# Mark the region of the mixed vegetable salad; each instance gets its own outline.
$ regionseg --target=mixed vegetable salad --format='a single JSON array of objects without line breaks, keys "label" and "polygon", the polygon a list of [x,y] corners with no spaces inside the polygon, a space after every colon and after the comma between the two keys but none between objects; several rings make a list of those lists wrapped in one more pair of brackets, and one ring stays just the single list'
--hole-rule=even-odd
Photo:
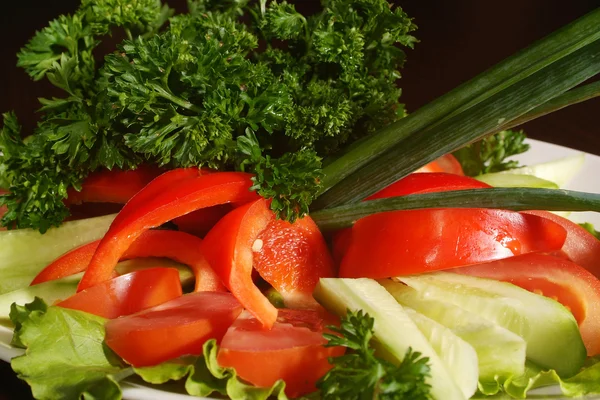
[{"label": "mixed vegetable salad", "polygon": [[[536,387],[557,384],[568,397],[600,392],[600,243],[593,225],[579,225],[553,211],[600,211],[600,195],[558,189],[581,167],[582,155],[534,166],[521,166],[510,158],[527,150],[524,133],[510,128],[547,113],[600,94],[597,82],[572,89],[600,71],[600,9],[586,16],[412,114],[405,113],[396,84],[405,55],[401,48],[415,45],[415,24],[402,10],[382,0],[323,0],[321,12],[304,16],[289,2],[189,0],[189,13],[177,15],[159,0],[83,0],[79,9],[50,22],[18,53],[19,63],[34,79],[46,79],[65,92],[63,98],[43,99],[36,131],[24,135],[14,114],[6,113],[0,137],[0,170],[4,187],[0,252],[0,322],[14,330],[11,345],[25,350],[10,363],[38,399],[121,398],[121,380],[157,385],[175,382],[188,394],[246,399],[286,398],[361,399],[464,399],[502,394],[520,398]],[[125,36],[115,51],[100,59],[92,52],[107,35]]]}]

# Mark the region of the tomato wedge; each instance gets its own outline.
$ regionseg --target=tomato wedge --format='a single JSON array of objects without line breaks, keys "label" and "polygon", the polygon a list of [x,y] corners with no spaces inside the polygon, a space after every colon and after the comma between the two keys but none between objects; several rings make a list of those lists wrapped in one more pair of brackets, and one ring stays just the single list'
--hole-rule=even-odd
[{"label": "tomato wedge", "polygon": [[57,305],[66,308],[75,309],[111,319],[130,314],[161,304],[181,296],[182,292],[178,271],[173,268],[150,268],[129,273],[101,283],[78,293],[59,303]]},{"label": "tomato wedge", "polygon": [[422,167],[414,172],[444,172],[461,175],[464,175],[464,173],[461,165],[455,157],[451,154],[446,154],[431,162]]},{"label": "tomato wedge", "polygon": [[202,250],[209,263],[225,285],[242,304],[249,311],[267,328],[271,328],[277,317],[277,310],[268,300],[255,285],[252,279],[253,261],[253,247],[260,234],[275,217],[269,207],[267,201],[262,198],[253,202],[235,209],[223,217],[207,234],[202,244]]},{"label": "tomato wedge", "polygon": [[580,331],[589,356],[600,355],[600,281],[586,269],[568,260],[544,254],[528,254],[483,264],[458,268],[451,272],[510,282],[529,291],[547,296],[556,300],[568,308],[573,314],[579,325]]},{"label": "tomato wedge", "polygon": [[[212,269],[206,260],[200,249],[202,240],[192,235],[183,232],[164,230],[151,230],[143,233],[121,257],[119,261],[143,257],[166,257],[187,265],[194,271],[196,282],[194,291],[224,291],[225,289],[219,278]],[[99,240],[79,247],[66,253],[51,263],[34,278],[31,285],[62,278],[86,270],[100,242]]]},{"label": "tomato wedge", "polygon": [[487,184],[470,177],[444,172],[430,172],[428,173],[416,172],[405,177],[392,184],[367,198],[367,200],[371,200],[405,195],[458,190],[485,188],[490,188],[491,186]]},{"label": "tomato wedge", "polygon": [[140,312],[108,321],[106,325],[106,344],[129,364],[138,367],[155,365],[165,361],[185,355],[202,355],[202,347],[206,340],[214,338],[219,342],[227,330],[242,311],[242,306],[230,293],[218,292],[199,292],[182,296],[168,302]]},{"label": "tomato wedge", "polygon": [[250,174],[231,172],[224,172],[198,175],[198,171],[191,171],[193,177],[185,177],[165,190],[166,180],[161,178],[164,174],[153,181],[135,196],[123,209],[119,214],[100,243],[78,287],[78,292],[110,278],[112,272],[119,259],[132,243],[144,232],[180,216],[202,208],[224,203],[235,202],[241,203],[254,200],[260,196],[250,190],[252,183]]},{"label": "tomato wedge", "polygon": [[270,330],[263,330],[262,323],[247,312],[242,313],[228,330],[222,340],[217,359],[220,365],[226,367],[233,367],[241,378],[259,387],[269,387],[282,378],[286,383],[285,391],[288,396],[293,397],[301,396],[316,390],[315,383],[332,367],[327,358],[343,355],[344,348],[323,346],[327,341],[323,338],[324,322],[318,312],[311,310],[296,310],[280,309],[277,321]]},{"label": "tomato wedge", "polygon": [[495,260],[532,252],[546,252],[560,249],[565,241],[566,233],[565,229],[550,220],[532,215],[503,210],[483,209],[455,208],[451,209],[425,209],[398,211],[379,213],[360,219],[352,228],[350,243],[341,263],[340,276],[352,278],[363,277],[376,279],[445,269]]},{"label": "tomato wedge", "polygon": [[80,192],[72,188],[69,189],[66,204],[70,205],[75,204],[80,204],[84,202],[104,202],[124,204],[151,181],[163,172],[161,169],[151,166],[143,165],[134,170],[102,170],[93,172],[84,180]]},{"label": "tomato wedge", "polygon": [[553,213],[546,211],[523,211],[526,213],[542,217],[547,218],[559,224],[565,228],[567,232],[567,236],[564,245],[561,249],[568,258],[576,264],[585,268],[598,278],[600,278],[600,241],[588,231],[574,222]]},{"label": "tomato wedge", "polygon": [[291,223],[277,219],[271,220],[267,226],[259,235],[253,246],[253,266],[263,279],[273,286],[282,296],[287,307],[294,308],[313,308],[318,305],[312,296],[313,291],[320,278],[335,277],[335,272],[333,260],[323,237],[317,226],[308,215]]}]

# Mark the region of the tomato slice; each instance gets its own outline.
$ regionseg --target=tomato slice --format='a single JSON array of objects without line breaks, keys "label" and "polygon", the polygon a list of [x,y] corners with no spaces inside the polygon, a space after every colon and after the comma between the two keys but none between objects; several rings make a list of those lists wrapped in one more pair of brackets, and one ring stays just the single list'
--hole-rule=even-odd
[{"label": "tomato slice", "polygon": [[181,296],[182,292],[178,271],[173,268],[150,268],[129,273],[101,283],[78,293],[59,303],[57,305],[66,308],[80,310],[106,318],[111,319],[130,314],[161,304]]},{"label": "tomato slice", "polygon": [[406,195],[457,190],[484,188],[490,188],[491,186],[487,184],[470,177],[444,172],[430,172],[428,173],[416,172],[405,177],[392,184],[367,198],[369,200],[400,196]]},{"label": "tomato slice", "polygon": [[349,247],[342,260],[340,270],[340,277],[358,278],[364,277],[376,279],[445,269],[495,260],[532,252],[546,252],[560,249],[565,241],[566,233],[565,229],[550,220],[532,215],[503,210],[485,209],[451,208],[453,209],[423,209],[387,212],[375,214],[361,219],[353,226]]},{"label": "tomato slice", "polygon": [[84,202],[103,202],[124,204],[151,181],[163,172],[161,169],[151,166],[143,165],[134,170],[102,170],[93,172],[84,180],[80,192],[72,188],[69,189],[66,204],[70,205],[75,204],[80,204]]},{"label": "tomato slice", "polygon": [[544,254],[528,254],[483,264],[458,268],[451,272],[499,280],[509,282],[525,289],[554,299],[570,309],[577,321],[589,356],[600,355],[600,280],[584,268],[568,260]]},{"label": "tomato slice", "polygon": [[242,304],[249,311],[267,328],[271,328],[277,317],[277,310],[268,300],[255,285],[252,279],[253,261],[253,247],[260,234],[275,217],[269,207],[267,201],[262,198],[253,202],[235,209],[223,217],[207,234],[202,244],[202,250],[209,263],[225,285]]},{"label": "tomato slice", "polygon": [[[192,235],[183,232],[164,230],[151,230],[143,233],[121,257],[119,261],[143,257],[166,257],[187,265],[191,268],[195,275],[195,291],[224,291],[225,289],[219,278],[212,269],[206,260],[200,249],[202,240]],[[32,285],[69,276],[86,270],[101,240],[99,240],[79,247],[66,253],[51,263],[35,277],[31,284]]]},{"label": "tomato slice", "polygon": [[[487,184],[470,177],[444,172],[416,172],[405,177],[367,198],[366,200],[372,200],[406,195],[459,190],[487,188],[492,187]],[[333,254],[335,260],[339,265],[351,242],[351,229],[349,228],[337,231],[333,238]]]},{"label": "tomato slice", "polygon": [[182,296],[168,302],[140,312],[108,321],[106,325],[106,344],[122,358],[131,365],[138,367],[155,365],[165,361],[185,355],[202,355],[202,347],[206,340],[214,338],[219,342],[227,330],[242,311],[242,306],[230,293],[218,292],[199,292]]},{"label": "tomato slice", "polygon": [[445,155],[444,155],[417,170],[416,172],[444,172],[461,175],[465,175],[461,165],[455,157],[450,153]]},{"label": "tomato slice", "polygon": [[296,310],[280,309],[277,321],[270,330],[264,330],[260,321],[247,312],[242,313],[228,330],[222,340],[217,359],[220,365],[226,367],[233,367],[241,378],[259,387],[269,387],[282,378],[286,383],[285,391],[288,396],[293,397],[301,396],[316,390],[315,383],[332,367],[327,358],[343,355],[344,348],[323,346],[327,341],[323,338],[324,322],[318,312],[311,310]]},{"label": "tomato slice", "polygon": [[[119,259],[132,243],[144,232],[180,216],[199,209],[225,203],[234,202],[238,203],[251,201],[259,197],[255,192],[249,191],[252,184],[251,175],[246,173],[224,172],[201,175],[196,171],[196,176],[184,178],[165,190],[165,185],[168,181],[163,182],[162,175],[153,181],[127,204],[119,214],[100,243],[78,287],[80,291],[110,278],[111,274]],[[159,188],[165,192],[157,194]],[[147,194],[156,194],[155,198]]]},{"label": "tomato slice", "polygon": [[565,228],[567,232],[567,236],[564,245],[561,249],[568,258],[576,264],[585,268],[598,278],[600,278],[600,241],[589,232],[582,227],[568,219],[547,211],[523,211],[526,213],[542,217],[547,218],[559,224]]},{"label": "tomato slice", "polygon": [[273,286],[282,296],[287,307],[294,308],[313,308],[318,305],[312,296],[314,289],[320,278],[335,277],[335,272],[333,260],[323,237],[317,226],[308,215],[291,223],[277,219],[271,220],[267,226],[259,235],[253,246],[253,266],[263,279]]}]

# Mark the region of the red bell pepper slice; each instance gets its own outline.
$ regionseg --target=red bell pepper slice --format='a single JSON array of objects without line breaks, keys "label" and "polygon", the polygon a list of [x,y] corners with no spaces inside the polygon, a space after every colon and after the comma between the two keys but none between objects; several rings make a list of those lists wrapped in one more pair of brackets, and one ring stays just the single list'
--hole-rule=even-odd
[{"label": "red bell pepper slice", "polygon": [[84,180],[80,192],[71,187],[68,191],[68,196],[65,202],[67,205],[80,204],[86,202],[103,202],[124,204],[151,181],[163,172],[160,168],[143,165],[134,170],[102,170],[93,172]]},{"label": "red bell pepper slice", "polygon": [[232,210],[236,206],[233,204],[222,204],[198,210],[174,219],[172,222],[176,225],[179,230],[200,237],[204,237],[217,222],[225,215]]},{"label": "red bell pepper slice", "polygon": [[435,172],[444,172],[461,175],[464,175],[464,172],[460,163],[451,153],[444,155],[417,170],[416,172],[428,172],[426,173]]},{"label": "red bell pepper slice", "polygon": [[258,198],[258,200],[235,209],[223,217],[206,236],[202,245],[202,250],[209,263],[225,285],[242,305],[257,318],[264,327],[270,329],[277,319],[278,311],[255,285],[252,279],[253,261],[253,247],[260,234],[275,217],[266,200]]},{"label": "red bell pepper slice", "polygon": [[[219,278],[208,263],[200,250],[202,239],[184,232],[164,230],[149,230],[142,234],[121,257],[119,261],[143,257],[166,257],[189,266],[195,274],[195,291],[224,291],[225,289]],[[75,274],[86,270],[100,242],[98,240],[69,251],[51,263],[35,277],[31,284],[33,285]]]},{"label": "red bell pepper slice", "polygon": [[167,302],[183,295],[178,272],[175,268],[163,268],[159,267],[140,270],[125,274],[91,287],[56,304],[61,307],[83,311],[106,318],[112,319],[131,314]]},{"label": "red bell pepper slice", "polygon": [[[229,202],[249,202],[260,197],[250,189],[252,183],[250,174],[235,172],[221,172],[197,176],[193,178],[185,179],[153,197],[148,195],[145,189],[138,194],[144,201],[132,199],[124,208],[124,214],[113,223],[99,245],[78,287],[78,291],[82,290],[109,279],[119,259],[136,239],[144,232],[150,229],[161,225],[175,218],[199,209]],[[154,184],[161,176],[149,184],[150,189],[154,190]],[[133,202],[137,207],[130,206]]]}]

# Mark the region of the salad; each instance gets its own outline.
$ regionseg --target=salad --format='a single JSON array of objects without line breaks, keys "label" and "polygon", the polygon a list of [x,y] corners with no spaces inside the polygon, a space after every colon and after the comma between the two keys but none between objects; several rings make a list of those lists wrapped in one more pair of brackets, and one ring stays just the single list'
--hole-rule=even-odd
[{"label": "salad", "polygon": [[[0,320],[14,330],[11,345],[26,351],[11,361],[12,369],[31,386],[35,398],[121,398],[120,381],[131,379],[157,385],[174,382],[190,395],[253,399],[318,398],[463,399],[500,394],[523,398],[533,388],[557,383],[566,396],[599,393],[600,243],[593,225],[579,225],[551,211],[600,211],[600,195],[558,189],[581,167],[582,156],[526,167],[509,158],[527,151],[524,132],[511,129],[524,122],[600,94],[598,82],[573,88],[600,71],[600,10],[596,10],[408,116],[396,85],[407,48],[416,44],[413,19],[384,0],[327,0],[317,14],[303,15],[291,2],[189,0],[189,13],[177,15],[158,0],[83,0],[78,10],[50,22],[18,53],[19,63],[34,79],[45,79],[63,91],[63,97],[42,100],[41,119],[34,132],[22,132],[16,114],[6,112],[0,138],[4,233],[0,231]],[[99,61],[94,52],[101,40],[120,34],[126,38]]]}]

